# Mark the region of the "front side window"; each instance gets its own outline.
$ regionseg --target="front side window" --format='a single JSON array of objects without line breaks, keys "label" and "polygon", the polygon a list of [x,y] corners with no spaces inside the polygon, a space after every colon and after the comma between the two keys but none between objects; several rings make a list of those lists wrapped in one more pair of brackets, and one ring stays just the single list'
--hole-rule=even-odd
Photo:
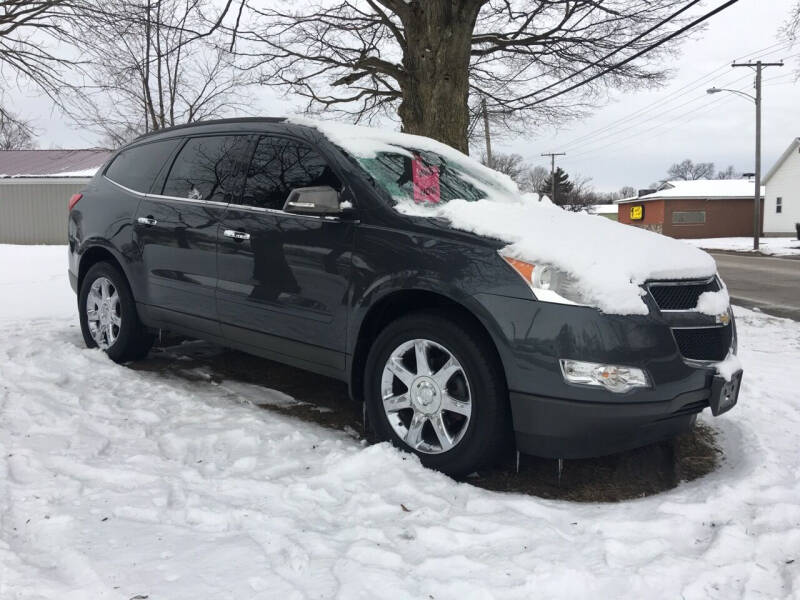
[{"label": "front side window", "polygon": [[778,213],[778,214],[782,213],[782,197],[777,197],[776,202],[776,213]]},{"label": "front side window", "polygon": [[380,152],[372,157],[358,157],[357,161],[376,183],[388,191],[396,202],[411,201],[418,204],[440,204],[455,199],[473,201],[486,198],[490,195],[485,191],[489,182],[483,181],[479,173],[471,173],[464,165],[454,163],[434,152],[408,148],[395,152]]},{"label": "front side window", "polygon": [[236,193],[241,173],[241,158],[247,145],[247,136],[210,136],[190,138],[180,151],[173,164],[163,189],[163,195],[186,199],[219,202],[230,202],[232,194]]},{"label": "front side window", "polygon": [[248,169],[242,203],[246,205],[278,210],[283,209],[284,204],[291,191],[296,188],[320,186],[329,186],[340,191],[341,184],[322,156],[306,144],[285,138],[266,136],[262,136],[259,140]]},{"label": "front side window", "polygon": [[105,176],[112,181],[132,190],[142,193],[147,193],[159,172],[181,141],[180,137],[138,145],[123,150],[118,154],[105,172]]}]

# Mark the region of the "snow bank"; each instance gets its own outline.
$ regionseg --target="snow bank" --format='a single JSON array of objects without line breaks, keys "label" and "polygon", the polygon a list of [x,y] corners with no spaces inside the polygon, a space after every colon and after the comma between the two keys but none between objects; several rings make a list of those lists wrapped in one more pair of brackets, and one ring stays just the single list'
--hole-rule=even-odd
[{"label": "snow bank", "polygon": [[465,155],[445,145],[427,138],[382,130],[301,119],[296,122],[318,128],[333,142],[357,157],[371,157],[380,152],[406,152],[405,147],[435,152],[467,170],[470,182],[487,194],[487,199],[474,202],[455,200],[439,205],[422,205],[402,198],[395,207],[404,214],[445,218],[456,228],[508,242],[503,254],[535,264],[547,264],[566,273],[576,280],[581,294],[592,305],[607,313],[622,314],[647,314],[648,309],[641,297],[645,294],[640,286],[649,279],[708,278],[716,273],[716,263],[707,253],[670,238],[594,215],[555,210],[551,202],[535,202],[521,192],[509,177],[487,168]]},{"label": "snow bank", "polygon": [[800,589],[800,456],[797,450],[800,401],[790,374],[800,372],[800,324],[737,309],[741,357],[748,368],[737,408],[711,422],[720,429],[725,461],[716,473],[657,496],[615,504],[577,504],[481,490],[422,468],[417,460],[384,444],[367,447],[345,435],[259,408],[254,402],[285,403],[291,400],[261,387],[135,370],[112,363],[100,351],[84,349],[66,274],[63,246],[45,263],[38,248],[0,247],[0,285],[29,286],[49,299],[52,316],[7,294],[0,294],[0,315],[12,307],[16,320],[0,320],[0,595],[3,599],[128,600],[134,596],[174,600],[220,599],[383,598],[624,598],[792,598]]}]

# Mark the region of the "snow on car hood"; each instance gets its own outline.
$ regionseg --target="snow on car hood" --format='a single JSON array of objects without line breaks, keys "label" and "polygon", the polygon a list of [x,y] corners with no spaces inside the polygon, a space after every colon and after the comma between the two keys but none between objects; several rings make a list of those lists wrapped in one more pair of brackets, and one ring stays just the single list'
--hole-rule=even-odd
[{"label": "snow on car hood", "polygon": [[362,127],[296,119],[296,123],[316,127],[332,141],[356,157],[368,157],[384,151],[405,152],[410,148],[435,152],[462,168],[473,183],[486,193],[487,199],[475,201],[455,200],[439,204],[419,204],[407,198],[396,198],[396,209],[407,215],[446,218],[454,228],[501,240],[508,244],[501,252],[507,256],[536,264],[545,264],[563,271],[575,279],[584,298],[601,311],[614,314],[648,314],[648,309],[643,299],[644,291],[640,286],[648,280],[707,278],[716,274],[716,264],[709,254],[686,243],[655,233],[590,214],[565,211],[535,194],[523,194],[509,177],[492,170],[448,146],[424,137]]},{"label": "snow on car hood", "polygon": [[595,306],[604,312],[616,314],[648,314],[648,309],[642,298],[644,292],[640,286],[649,279],[671,279],[708,278],[716,272],[715,262],[706,252],[665,236],[589,214],[568,212],[551,205],[542,207],[529,201],[503,202],[488,200],[469,202],[455,200],[432,210],[436,215],[448,219],[455,228],[502,240],[510,244],[501,251],[505,255],[536,264],[547,264],[567,273],[577,281],[581,292]]}]

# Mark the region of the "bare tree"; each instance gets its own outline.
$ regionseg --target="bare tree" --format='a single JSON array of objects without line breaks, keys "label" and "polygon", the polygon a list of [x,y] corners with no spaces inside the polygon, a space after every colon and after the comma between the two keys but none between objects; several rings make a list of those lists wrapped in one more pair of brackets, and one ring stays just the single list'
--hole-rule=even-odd
[{"label": "bare tree", "polygon": [[691,159],[686,159],[681,162],[673,164],[667,171],[668,179],[673,180],[688,180],[709,179],[714,177],[715,168],[713,162],[701,163],[702,162],[694,163]]},{"label": "bare tree", "polygon": [[518,182],[522,191],[529,192],[537,192],[542,189],[544,183],[548,180],[549,174],[549,169],[538,165],[533,167],[528,166],[526,170],[522,175],[520,181]]},{"label": "bare tree", "polygon": [[[49,48],[63,38],[65,20],[82,0],[0,0],[0,75],[4,87],[14,81],[24,81],[34,85],[40,91],[55,101],[67,86],[62,75],[64,68],[74,66],[74,61],[62,53],[51,52]],[[6,134],[13,128],[13,137],[18,140],[31,134],[29,123],[14,116],[11,110],[4,106],[0,97],[0,114]]]},{"label": "bare tree", "polygon": [[60,66],[73,63],[63,56],[52,53],[46,44],[63,33],[63,18],[69,15],[75,3],[71,0],[0,0],[0,70],[4,71],[6,76],[25,77],[47,93],[54,93],[58,85],[62,83]]},{"label": "bare tree", "polygon": [[[791,9],[789,17],[779,32],[779,36],[789,41],[792,46],[795,44],[800,36],[800,0],[797,0],[795,4]],[[795,72],[796,78],[800,78],[800,64]]]},{"label": "bare tree", "polygon": [[0,109],[0,150],[13,150],[32,149],[35,147],[34,136],[34,131],[30,122],[13,114],[6,110]]},{"label": "bare tree", "polygon": [[567,195],[566,203],[561,207],[574,212],[588,211],[589,207],[600,202],[600,198],[594,189],[591,178],[583,175],[576,175],[572,181],[572,188]]},{"label": "bare tree", "polygon": [[618,193],[618,199],[629,198],[637,196],[637,190],[632,186],[623,186]]},{"label": "bare tree", "polygon": [[717,172],[716,178],[721,180],[732,179],[737,179],[741,178],[741,173],[735,169],[733,165],[730,165],[725,169]]},{"label": "bare tree", "polygon": [[800,36],[800,0],[798,0],[791,10],[790,15],[782,29],[781,32],[784,36],[793,42],[797,40],[798,36]]},{"label": "bare tree", "polygon": [[518,154],[513,154],[493,153],[490,165],[485,154],[481,156],[480,162],[485,165],[495,170],[505,174],[519,184],[522,180],[522,175],[529,167],[525,162],[522,156]]},{"label": "bare tree", "polygon": [[104,136],[109,145],[117,146],[143,133],[179,124],[218,117],[235,110],[246,111],[248,106],[247,86],[251,83],[249,75],[236,68],[235,57],[212,37],[201,37],[193,32],[204,26],[204,15],[211,3],[207,0],[144,0],[121,3],[114,0],[97,0],[88,18],[73,21],[70,28],[74,36],[83,40],[84,83],[70,98],[66,106],[69,114],[80,124]]},{"label": "bare tree", "polygon": [[481,163],[509,176],[518,186],[522,192],[528,192],[539,193],[546,181],[549,181],[549,170],[541,166],[532,166],[525,161],[523,157],[518,154],[512,154],[494,153],[492,157],[492,165],[488,164],[485,154],[481,156]]},{"label": "bare tree", "polygon": [[238,24],[232,28],[241,53],[249,55],[262,74],[261,83],[280,86],[307,99],[307,110],[344,112],[358,122],[368,122],[383,115],[399,116],[404,132],[429,135],[467,153],[469,131],[479,115],[480,100],[485,98],[492,121],[522,129],[579,115],[601,102],[605,89],[647,87],[662,84],[667,74],[659,58],[675,49],[676,36],[688,26],[685,12],[699,0],[383,0],[321,0],[310,8],[278,8],[253,1],[248,3],[257,21],[248,29]]}]

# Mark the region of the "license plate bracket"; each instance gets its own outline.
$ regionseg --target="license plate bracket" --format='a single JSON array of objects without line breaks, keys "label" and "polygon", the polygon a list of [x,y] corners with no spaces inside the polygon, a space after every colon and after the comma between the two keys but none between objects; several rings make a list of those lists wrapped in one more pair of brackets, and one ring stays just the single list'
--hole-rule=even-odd
[{"label": "license plate bracket", "polygon": [[710,403],[711,411],[713,416],[718,416],[726,412],[735,406],[738,400],[738,396],[740,389],[743,372],[741,369],[732,375],[731,379],[727,380],[723,377],[719,375],[714,376],[712,385]]}]

